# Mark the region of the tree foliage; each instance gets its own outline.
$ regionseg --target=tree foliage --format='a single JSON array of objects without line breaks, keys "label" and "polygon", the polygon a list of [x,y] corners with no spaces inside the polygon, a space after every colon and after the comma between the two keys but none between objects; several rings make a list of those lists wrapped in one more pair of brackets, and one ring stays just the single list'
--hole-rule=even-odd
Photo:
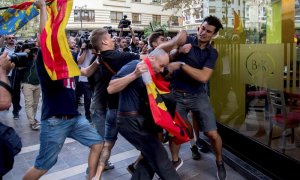
[{"label": "tree foliage", "polygon": [[164,5],[163,10],[175,9],[179,9],[178,10],[182,8],[184,9],[188,9],[194,4],[199,4],[203,1],[201,0],[164,0]]},{"label": "tree foliage", "polygon": [[144,28],[144,36],[147,37],[154,31],[160,29],[164,31],[165,33],[167,29],[167,25],[164,24],[162,25],[156,22],[151,22],[151,26],[150,24]]}]

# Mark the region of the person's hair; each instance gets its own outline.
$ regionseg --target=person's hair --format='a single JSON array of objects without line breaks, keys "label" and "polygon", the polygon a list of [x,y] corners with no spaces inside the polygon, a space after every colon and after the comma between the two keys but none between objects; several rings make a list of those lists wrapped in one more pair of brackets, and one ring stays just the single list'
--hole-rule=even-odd
[{"label": "person's hair", "polygon": [[215,30],[214,34],[218,33],[219,30],[224,28],[223,27],[223,26],[220,20],[215,16],[210,15],[206,17],[205,17],[203,21],[204,22],[202,23],[207,22],[207,24],[214,26],[215,26]]},{"label": "person's hair", "polygon": [[97,29],[93,30],[90,36],[90,41],[94,49],[97,51],[101,49],[101,44],[98,42],[102,41],[103,37],[106,33],[108,33],[107,29],[105,28],[99,28],[101,29]]},{"label": "person's hair", "polygon": [[146,40],[142,40],[142,42],[146,45],[147,44],[148,46],[148,41]]},{"label": "person's hair", "polygon": [[159,32],[154,32],[150,35],[149,40],[150,47],[154,48],[153,47],[152,43],[156,41],[157,41],[157,39],[161,36],[163,36],[163,34]]},{"label": "person's hair", "polygon": [[151,56],[160,56],[166,54],[167,52],[160,48],[156,48],[152,51],[151,52],[148,56],[150,57]]}]

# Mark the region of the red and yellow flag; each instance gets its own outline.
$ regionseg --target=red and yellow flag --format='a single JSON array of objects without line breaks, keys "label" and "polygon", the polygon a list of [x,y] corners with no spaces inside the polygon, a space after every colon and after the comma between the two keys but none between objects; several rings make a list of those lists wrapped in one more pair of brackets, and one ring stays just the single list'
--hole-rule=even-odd
[{"label": "red and yellow flag", "polygon": [[235,10],[233,10],[234,16],[234,32],[235,34],[239,34],[243,32],[243,25],[239,15],[237,14]]},{"label": "red and yellow flag", "polygon": [[46,70],[52,80],[56,80],[68,78],[80,75],[80,71],[72,56],[67,40],[65,30],[72,8],[73,0],[54,0],[48,8],[47,6],[48,14],[48,20],[42,33],[40,38],[41,40],[41,49]]},{"label": "red and yellow flag", "polygon": [[[175,113],[175,115],[174,119],[172,118],[170,114],[167,110],[167,108],[161,96],[161,91],[157,88],[156,83],[158,84],[160,83],[158,79],[156,79],[154,83],[154,78],[155,80],[153,71],[148,58],[145,58],[144,61],[147,64],[149,71],[150,74],[148,78],[152,78],[150,80],[146,80],[143,78],[144,81],[146,85],[148,96],[150,106],[153,118],[155,123],[159,126],[163,128],[171,134],[174,138],[174,142],[177,144],[181,144],[186,142],[190,140],[186,131],[188,127],[184,121],[178,113]],[[163,93],[167,93],[168,92],[163,92]],[[165,87],[164,90],[166,90]]]}]

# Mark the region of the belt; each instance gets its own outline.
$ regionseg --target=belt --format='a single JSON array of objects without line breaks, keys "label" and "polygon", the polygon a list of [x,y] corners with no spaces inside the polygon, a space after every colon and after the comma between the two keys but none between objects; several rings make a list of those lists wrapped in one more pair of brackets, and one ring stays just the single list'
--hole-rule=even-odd
[{"label": "belt", "polygon": [[175,89],[174,91],[173,89],[174,92],[182,94],[183,96],[190,95],[200,94],[202,92],[196,93],[185,92],[182,90]]},{"label": "belt", "polygon": [[120,116],[133,116],[141,114],[137,111],[129,111],[127,112],[118,112],[117,115]]},{"label": "belt", "polygon": [[185,91],[175,89],[174,92],[182,94],[183,96],[187,96],[185,95],[189,94],[191,93],[183,92]]},{"label": "belt", "polygon": [[52,118],[55,118],[65,120],[69,120],[75,117],[77,115],[55,115],[57,116],[52,116]]}]

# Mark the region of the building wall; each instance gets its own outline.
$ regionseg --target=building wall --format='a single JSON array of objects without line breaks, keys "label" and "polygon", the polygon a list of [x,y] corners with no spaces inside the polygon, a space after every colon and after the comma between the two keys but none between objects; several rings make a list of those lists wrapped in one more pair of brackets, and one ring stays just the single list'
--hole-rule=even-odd
[{"label": "building wall", "polygon": [[[110,12],[113,11],[119,12],[123,12],[123,15],[127,15],[127,19],[132,20],[132,13],[137,13],[141,14],[141,24],[132,24],[133,29],[136,30],[143,31],[144,27],[148,26],[152,19],[152,15],[161,15],[161,25],[168,25],[168,21],[170,16],[175,15],[180,16],[182,12],[175,13],[171,10],[163,11],[163,5],[159,3],[153,3],[152,0],[141,0],[141,2],[132,2],[132,0],[105,0],[101,1],[97,0],[89,0],[88,2],[80,0],[74,0],[73,9],[78,9],[78,7],[82,7],[86,5],[83,9],[90,10],[95,10],[95,22],[82,22],[83,29],[93,30],[93,29],[106,26],[110,26],[116,30],[119,23],[112,23],[110,19]],[[74,11],[72,11],[67,27],[67,30],[81,30],[81,21],[74,22]],[[180,26],[170,26],[167,30],[175,32],[179,30]]]}]

